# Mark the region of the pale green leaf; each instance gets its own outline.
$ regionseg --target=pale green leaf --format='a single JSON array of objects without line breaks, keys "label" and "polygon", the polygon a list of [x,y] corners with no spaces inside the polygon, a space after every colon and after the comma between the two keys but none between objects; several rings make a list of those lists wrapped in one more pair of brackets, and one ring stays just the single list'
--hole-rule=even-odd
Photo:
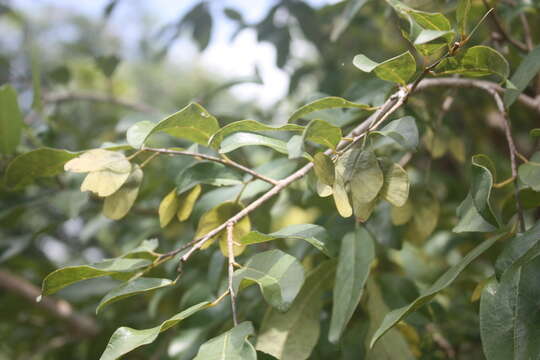
[{"label": "pale green leaf", "polygon": [[392,121],[380,130],[371,133],[376,134],[382,135],[388,137],[392,139],[404,148],[408,150],[415,150],[418,145],[419,138],[418,129],[414,118],[410,116],[408,116]]},{"label": "pale green leaf", "polygon": [[130,176],[130,172],[120,173],[106,169],[105,170],[93,171],[88,174],[83,181],[80,187],[81,191],[90,191],[101,197],[107,197],[113,194],[120,189]]},{"label": "pale green leaf", "polygon": [[351,154],[351,151],[348,151],[338,158],[335,165],[335,180],[333,186],[333,197],[336,207],[336,208],[341,216],[346,218],[351,216],[353,212],[349,199],[347,191],[345,178],[345,174],[347,170],[347,165],[349,158]]},{"label": "pale green leaf", "polygon": [[135,164],[131,173],[123,185],[113,194],[105,198],[103,209],[103,214],[109,218],[115,220],[121,219],[128,213],[135,201],[138,195],[140,186],[143,179],[143,172],[139,166]]},{"label": "pale green leaf", "polygon": [[395,225],[402,225],[407,223],[411,219],[413,215],[414,209],[413,205],[411,201],[407,201],[403,206],[399,207],[397,207],[393,206],[391,210],[391,215],[392,223]]},{"label": "pale green leaf", "polygon": [[384,182],[380,192],[382,197],[396,207],[401,207],[406,203],[409,193],[409,180],[407,172],[397,163],[385,162],[381,162],[384,178]]},{"label": "pale green leaf", "polygon": [[383,80],[389,81],[405,85],[412,77],[416,71],[416,62],[414,56],[408,51],[404,53],[381,63],[378,63],[371,60],[364,55],[356,55],[353,60],[353,64],[360,70],[368,73],[373,71],[377,77]]},{"label": "pale green leaf", "polygon": [[313,158],[314,160],[314,170],[317,177],[320,182],[331,187],[333,186],[335,178],[335,173],[334,164],[330,157],[322,152],[316,153]]},{"label": "pale green leaf", "polygon": [[233,287],[236,294],[241,286],[246,287],[254,282],[258,284],[267,303],[280,311],[287,311],[300,290],[304,281],[304,271],[302,266],[296,258],[279,250],[275,249],[256,254],[250,258],[246,264],[234,273]]},{"label": "pale green leaf", "polygon": [[86,151],[77,157],[65,163],[64,167],[65,171],[80,173],[104,171],[108,171],[121,174],[130,173],[131,169],[131,164],[122,153],[103,149],[91,149],[93,150]]},{"label": "pale green leaf", "polygon": [[357,146],[351,151],[351,155],[348,157],[347,168],[344,179],[350,183],[352,196],[358,203],[368,203],[374,200],[383,186],[384,180],[384,176],[374,152],[370,150],[363,150]]},{"label": "pale green leaf", "polygon": [[185,193],[181,194],[178,199],[178,206],[177,217],[180,222],[187,220],[191,214],[194,206],[201,193],[202,189],[201,185],[197,184],[190,190]]},{"label": "pale green leaf", "polygon": [[520,165],[518,169],[518,175],[520,180],[527,186],[531,188],[535,191],[540,191],[540,163],[529,161],[531,162],[525,163]]},{"label": "pale green leaf", "polygon": [[367,105],[351,102],[345,99],[338,97],[323,97],[325,98],[318,99],[303,106],[296,110],[291,116],[288,121],[290,123],[302,118],[311,113],[314,112],[327,109],[342,108],[353,108],[365,110],[373,110],[373,108]]},{"label": "pale green leaf", "polygon": [[136,123],[129,128],[126,133],[127,143],[132,147],[136,149],[140,149],[144,144],[145,140],[156,125],[156,124],[150,121],[141,121]]},{"label": "pale green leaf", "polygon": [[178,210],[179,200],[177,194],[177,189],[175,188],[164,197],[160,203],[158,211],[160,223],[160,227],[163,228],[167,226],[174,217]]},{"label": "pale green leaf", "polygon": [[318,119],[314,119],[307,125],[304,131],[302,136],[304,141],[311,141],[324,146],[328,148],[335,149],[339,142],[341,141],[342,135],[341,129],[323,120]]},{"label": "pale green leaf", "polygon": [[256,360],[257,356],[256,352],[252,344],[247,339],[249,336],[254,335],[254,330],[251,322],[243,322],[230,330],[216,337],[209,340],[201,346],[197,355],[193,360]]}]

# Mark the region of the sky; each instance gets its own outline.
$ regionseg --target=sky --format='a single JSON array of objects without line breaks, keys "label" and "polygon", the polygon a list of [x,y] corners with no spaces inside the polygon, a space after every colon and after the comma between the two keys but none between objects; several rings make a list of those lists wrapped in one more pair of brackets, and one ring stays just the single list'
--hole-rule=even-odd
[{"label": "sky", "polygon": [[[235,29],[234,23],[223,15],[222,9],[226,7],[233,8],[241,12],[248,23],[259,21],[277,0],[214,0],[209,2],[214,20],[214,25],[210,46],[200,55],[197,49],[188,39],[177,41],[168,54],[170,60],[191,58],[198,59],[200,66],[232,78],[252,75],[256,64],[259,68],[263,81],[263,85],[249,84],[238,85],[232,88],[232,93],[247,100],[253,101],[264,107],[270,106],[287,94],[288,78],[286,73],[275,66],[275,51],[272,45],[265,43],[258,43],[255,32],[249,29],[242,31],[232,42],[228,41]],[[133,14],[143,8],[147,15],[155,18],[158,26],[174,21],[192,8],[200,0],[122,0],[109,21],[109,25],[114,33],[120,35],[127,47],[134,46],[143,27],[134,19],[140,19],[140,14]],[[108,0],[11,0],[12,5],[28,14],[50,11],[51,6],[62,10],[96,18],[100,18]],[[314,7],[337,2],[337,0],[307,0]]]}]

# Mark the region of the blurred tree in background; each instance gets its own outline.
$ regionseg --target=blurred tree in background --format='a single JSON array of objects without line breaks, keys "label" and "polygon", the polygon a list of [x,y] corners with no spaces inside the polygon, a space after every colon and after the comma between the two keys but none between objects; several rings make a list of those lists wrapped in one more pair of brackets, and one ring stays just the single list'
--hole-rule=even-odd
[{"label": "blurred tree in background", "polygon": [[[531,359],[540,353],[538,293],[540,176],[538,146],[540,107],[540,3],[534,0],[342,1],[267,0],[255,5],[239,1],[190,1],[163,21],[139,2],[104,0],[98,14],[90,15],[63,1],[41,1],[37,12],[24,1],[0,1],[0,200],[0,359],[113,359],[130,351],[128,359],[358,359]],[[235,68],[255,51],[260,63],[232,74],[205,66],[205,56]],[[229,60],[218,49],[240,43],[242,36],[254,38],[253,45]],[[219,244],[209,246],[207,234],[220,225]],[[245,207],[248,216],[234,218]]]}]

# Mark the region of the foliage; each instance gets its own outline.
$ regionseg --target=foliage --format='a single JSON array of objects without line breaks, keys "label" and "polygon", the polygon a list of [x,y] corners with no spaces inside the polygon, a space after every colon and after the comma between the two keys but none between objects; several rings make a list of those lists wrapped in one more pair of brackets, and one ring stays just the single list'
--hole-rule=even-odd
[{"label": "foliage", "polygon": [[[14,67],[23,62],[28,76],[21,80],[11,69],[0,74],[0,165],[3,173],[0,254],[0,303],[7,312],[0,326],[0,358],[69,358],[113,360],[118,358],[209,359],[478,359],[484,354],[487,359],[535,359],[539,351],[538,300],[540,169],[536,123],[540,110],[539,6],[531,3],[515,5],[472,1],[349,1],[315,7],[304,1],[276,0],[259,22],[250,23],[239,10],[203,1],[157,31],[141,35],[138,61],[109,50],[106,34],[98,31],[126,1],[110,0],[98,25],[89,20],[73,19],[79,37],[56,53],[39,43],[39,34],[53,24],[37,23],[14,6],[1,5],[0,20],[22,33],[20,48],[31,49],[25,54],[6,50],[0,61]],[[236,27],[234,38],[244,31],[256,33],[257,41],[271,43],[276,52],[276,65],[290,76],[288,97],[265,109],[248,100],[238,99],[228,89],[246,82],[261,84],[260,73],[246,79],[228,79],[193,68],[180,71],[184,84],[163,81],[179,75],[169,61],[172,45],[187,32],[201,52],[212,46],[213,32],[223,15]],[[34,286],[23,279],[42,284],[38,302],[19,302],[19,295],[33,301]],[[299,56],[296,43],[313,50],[313,56]]]}]

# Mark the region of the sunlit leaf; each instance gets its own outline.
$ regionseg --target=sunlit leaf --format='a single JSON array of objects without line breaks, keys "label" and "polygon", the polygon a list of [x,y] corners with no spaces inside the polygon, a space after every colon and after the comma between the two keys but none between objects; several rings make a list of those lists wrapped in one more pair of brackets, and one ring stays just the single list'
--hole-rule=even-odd
[{"label": "sunlit leaf", "polygon": [[495,237],[484,241],[477,246],[461,259],[461,261],[447,270],[443,275],[438,278],[436,282],[424,291],[421,294],[418,298],[408,305],[398,309],[396,309],[387,314],[371,340],[370,347],[373,347],[377,340],[400,321],[412,312],[416,310],[425,304],[431,301],[436,294],[453,283],[453,282],[457,277],[469,264],[493,245],[500,237]]},{"label": "sunlit leaf", "polygon": [[160,325],[149,329],[138,330],[127,327],[121,327],[116,330],[111,337],[103,354],[101,355],[100,360],[115,360],[119,358],[123,355],[141,346],[152,343],[157,338],[160,333],[169,329],[195,313],[209,307],[211,303],[207,302],[202,302],[191,307],[181,312],[165,321]]},{"label": "sunlit leaf", "polygon": [[102,299],[96,309],[96,314],[104,307],[113,303],[124,299],[128,297],[150,292],[158,289],[172,285],[173,281],[168,279],[152,278],[140,277],[130,281],[128,281],[109,291]]},{"label": "sunlit leaf", "polygon": [[130,175],[120,189],[111,195],[105,198],[103,209],[103,214],[111,219],[117,220],[123,218],[128,213],[135,201],[139,192],[139,189],[143,179],[143,172],[139,166],[135,165]]},{"label": "sunlit leaf", "polygon": [[356,55],[353,60],[353,64],[362,71],[369,73],[373,71],[377,77],[383,80],[389,81],[405,85],[412,77],[416,71],[416,63],[415,59],[411,53],[409,51],[380,63],[378,63],[371,60],[364,55]]},{"label": "sunlit leaf", "polygon": [[460,34],[462,38],[466,35],[467,31],[467,24],[471,7],[471,0],[459,0],[458,5],[456,11],[457,27]]},{"label": "sunlit leaf", "polygon": [[101,197],[107,197],[113,194],[120,189],[130,176],[130,172],[120,173],[106,169],[104,170],[94,171],[89,173],[85,178],[80,187],[81,191],[90,191]]},{"label": "sunlit leaf", "polygon": [[302,266],[296,258],[279,250],[275,249],[256,254],[250,258],[245,265],[234,273],[233,284],[236,294],[240,286],[245,287],[254,282],[258,284],[267,303],[281,311],[287,311],[293,301],[297,295],[304,282],[304,271]]},{"label": "sunlit leaf", "polygon": [[201,185],[198,184],[190,190],[183,194],[179,196],[178,201],[178,206],[177,217],[180,222],[187,220],[191,214],[194,206],[201,193],[202,189]]},{"label": "sunlit leaf", "polygon": [[254,335],[254,330],[251,322],[243,322],[230,330],[216,337],[209,340],[201,346],[197,355],[193,360],[257,360],[257,355],[253,346],[247,339],[249,336]]},{"label": "sunlit leaf", "polygon": [[5,154],[10,154],[14,152],[20,141],[23,125],[23,120],[21,112],[19,108],[16,91],[9,85],[2,85],[0,89],[0,153]]},{"label": "sunlit leaf", "polygon": [[327,109],[340,108],[355,108],[365,110],[372,110],[373,108],[367,105],[355,103],[339,97],[323,97],[325,98],[318,99],[305,105],[301,107],[292,114],[288,121],[290,123],[302,118],[311,113],[314,112]]},{"label": "sunlit leaf", "polygon": [[156,125],[156,124],[150,121],[141,121],[136,123],[129,128],[126,133],[127,143],[132,147],[136,149],[140,149],[144,144],[145,140]]},{"label": "sunlit leaf", "polygon": [[131,170],[131,164],[122,153],[103,149],[93,149],[83,153],[79,156],[67,162],[64,166],[65,171],[67,171],[79,173],[94,172],[105,170],[117,173],[129,173]]},{"label": "sunlit leaf", "polygon": [[403,206],[407,201],[409,193],[409,180],[407,172],[397,163],[385,162],[381,162],[384,175],[384,182],[380,192],[381,196],[393,205],[397,207]]},{"label": "sunlit leaf", "polygon": [[42,295],[49,295],[54,293],[63,288],[76,282],[93,278],[111,275],[117,273],[127,273],[147,267],[151,262],[144,259],[132,259],[118,258],[105,260],[101,262],[89,265],[70,266],[59,269],[51,273],[43,280],[42,287]]},{"label": "sunlit leaf", "polygon": [[351,216],[353,212],[349,199],[346,186],[345,178],[345,174],[347,170],[347,162],[352,152],[348,151],[338,158],[335,167],[335,180],[333,186],[333,197],[336,207],[336,208],[341,216],[346,218]]},{"label": "sunlit leaf", "polygon": [[464,53],[459,53],[453,57],[449,57],[444,59],[435,67],[434,72],[438,75],[460,74],[465,76],[476,77],[491,75],[496,75],[503,79],[507,78],[509,74],[509,66],[507,60],[497,51],[489,47],[482,45],[478,45],[467,49]]},{"label": "sunlit leaf", "polygon": [[323,120],[316,119],[311,121],[306,127],[303,134],[303,140],[311,141],[329,148],[335,149],[339,142],[341,141],[342,135],[341,129]]},{"label": "sunlit leaf", "polygon": [[163,228],[168,225],[178,211],[179,201],[177,194],[177,189],[175,188],[165,196],[160,203],[158,211],[160,223],[160,227]]},{"label": "sunlit leaf", "polygon": [[335,344],[339,339],[356,309],[363,295],[365,283],[368,277],[375,254],[373,239],[367,230],[363,227],[359,226],[354,233],[350,233],[345,236],[342,241],[336,273],[336,277],[333,294],[333,300],[332,313],[329,334],[329,340]]},{"label": "sunlit leaf", "polygon": [[237,132],[227,137],[221,142],[221,146],[219,150],[220,153],[228,153],[242,147],[247,146],[253,146],[255,145],[269,147],[275,150],[280,153],[284,154],[288,154],[287,144],[284,141],[253,133]]}]

